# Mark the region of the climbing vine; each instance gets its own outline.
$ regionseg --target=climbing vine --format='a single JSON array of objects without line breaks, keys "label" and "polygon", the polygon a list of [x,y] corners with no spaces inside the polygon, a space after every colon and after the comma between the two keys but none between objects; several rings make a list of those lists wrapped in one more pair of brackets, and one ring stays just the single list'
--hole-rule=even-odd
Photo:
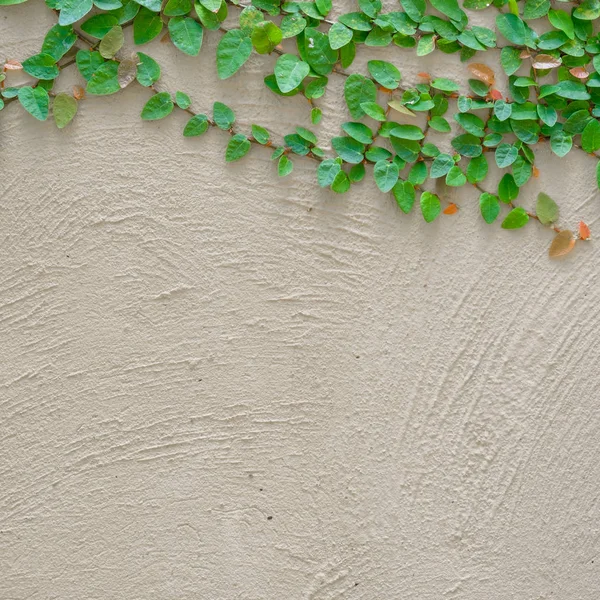
[{"label": "climbing vine", "polygon": [[[479,190],[479,210],[485,223],[500,222],[503,229],[520,229],[533,219],[557,232],[549,250],[552,258],[569,253],[578,241],[590,239],[589,227],[581,221],[576,232],[558,227],[559,208],[549,195],[540,193],[533,212],[516,203],[529,179],[538,176],[534,147],[543,140],[559,158],[574,149],[593,156],[596,179],[600,187],[600,168],[596,154],[600,147],[600,39],[593,24],[600,16],[600,0],[567,3],[557,0],[464,0],[461,7],[456,0],[399,0],[395,11],[384,12],[381,0],[358,0],[357,10],[331,18],[332,0],[310,2],[197,0],[46,0],[46,6],[57,14],[57,23],[46,34],[39,53],[20,62],[7,56],[0,78],[0,110],[12,103],[20,104],[32,117],[44,121],[51,115],[59,129],[69,125],[86,95],[112,95],[135,82],[155,92],[140,111],[142,120],[163,120],[176,108],[190,115],[182,134],[187,137],[197,137],[214,127],[230,135],[224,158],[229,163],[243,158],[255,146],[270,147],[279,177],[290,175],[298,156],[315,161],[317,184],[343,194],[371,172],[378,189],[394,198],[402,212],[409,213],[416,203],[427,223],[458,210],[431,181],[455,188],[470,184]],[[313,130],[301,126],[277,141],[266,128],[253,124],[244,132],[236,124],[234,110],[216,101],[209,114],[193,112],[191,98],[183,91],[166,91],[160,87],[161,66],[148,54],[124,52],[124,30],[131,26],[134,44],[142,46],[161,36],[187,55],[198,56],[207,29],[221,36],[215,53],[219,79],[232,78],[253,54],[276,54],[273,73],[264,78],[265,86],[282,97],[302,95],[309,101],[311,123],[318,126],[323,114],[317,102],[326,92],[330,77],[344,77],[344,96],[350,118],[341,125],[341,134],[321,145]],[[455,81],[421,72],[419,84],[405,86],[398,65],[384,60],[370,60],[364,73],[350,71],[357,53],[362,46],[413,48],[418,58],[433,52],[455,53],[465,65],[468,93]],[[60,72],[75,65],[85,83],[69,93],[52,91]],[[507,90],[496,88],[496,74],[486,61],[485,52],[499,48],[501,66],[508,79]],[[471,24],[465,11],[494,10],[496,30]],[[483,187],[491,163],[505,172],[494,188]],[[34,79],[28,85],[10,86],[11,71],[22,70]],[[448,143],[437,145],[427,138],[431,131],[449,135]],[[0,0],[0,6],[19,4],[28,0]]]}]

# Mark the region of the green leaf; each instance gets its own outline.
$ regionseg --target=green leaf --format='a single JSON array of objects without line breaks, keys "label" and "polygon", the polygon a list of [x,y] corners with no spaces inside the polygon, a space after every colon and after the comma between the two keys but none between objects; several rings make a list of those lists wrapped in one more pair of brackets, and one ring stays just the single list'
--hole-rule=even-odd
[{"label": "green leaf", "polygon": [[317,179],[319,187],[327,187],[332,184],[337,174],[341,169],[340,163],[333,159],[326,159],[320,163],[317,169]]},{"label": "green leaf", "polygon": [[51,80],[55,78],[59,75],[59,70],[54,57],[48,54],[42,53],[33,56],[22,62],[23,70],[30,75],[38,79],[47,80]]},{"label": "green leaf", "polygon": [[441,211],[441,204],[438,196],[425,190],[421,195],[420,199],[420,203],[422,214],[426,222],[429,223],[435,220],[439,215]]},{"label": "green leaf", "polygon": [[365,178],[366,171],[365,167],[363,163],[360,163],[353,166],[350,170],[349,174],[349,179],[351,183],[356,183],[361,181]]},{"label": "green leaf", "polygon": [[64,26],[74,23],[85,16],[92,8],[93,4],[92,0],[61,0],[60,4],[59,25]]},{"label": "green leaf", "polygon": [[19,101],[25,110],[38,120],[43,121],[47,119],[49,110],[49,97],[47,91],[40,87],[35,87],[27,86],[19,89],[18,94]]},{"label": "green leaf", "polygon": [[264,145],[268,143],[270,139],[270,135],[268,131],[264,128],[260,126],[256,125],[252,125],[251,130],[252,128],[252,136],[259,144]]},{"label": "green leaf", "polygon": [[99,46],[99,51],[102,57],[106,59],[110,59],[114,57],[116,53],[120,50],[124,42],[124,36],[122,28],[120,25],[116,25],[109,30],[102,39],[102,40]]},{"label": "green leaf", "polygon": [[282,40],[283,36],[281,29],[272,22],[270,21],[264,21],[258,24],[252,29],[251,42],[258,54],[270,54]]},{"label": "green leaf", "polygon": [[510,13],[504,13],[496,16],[496,25],[501,34],[509,41],[517,46],[521,46],[525,44],[527,39],[526,26],[520,18]]},{"label": "green leaf", "polygon": [[418,126],[412,125],[396,125],[389,134],[397,138],[412,140],[420,140],[424,138],[424,134],[422,130]]},{"label": "green leaf", "polygon": [[526,0],[523,13],[523,18],[529,20],[537,19],[542,17],[546,15],[550,8],[550,0]]},{"label": "green leaf", "polygon": [[545,225],[550,225],[558,220],[559,216],[559,209],[555,201],[546,194],[542,192],[538,194],[536,205],[536,214],[541,223]]},{"label": "green leaf", "polygon": [[75,98],[68,94],[60,92],[62,93],[57,94],[54,100],[52,109],[54,120],[58,128],[61,129],[71,122],[77,112],[78,104]]},{"label": "green leaf", "polygon": [[354,122],[347,122],[342,124],[342,129],[351,137],[359,142],[363,144],[371,144],[373,141],[373,133],[371,129],[366,125],[362,123]]},{"label": "green leaf", "polygon": [[487,193],[482,193],[479,199],[480,211],[482,216],[486,223],[490,224],[494,222],[498,216],[500,211],[500,205],[497,196]]},{"label": "green leaf", "polygon": [[467,181],[466,177],[460,168],[460,167],[456,166],[452,166],[446,176],[446,185],[453,187],[459,187],[465,184]]},{"label": "green leaf", "polygon": [[458,136],[452,140],[451,144],[462,156],[473,157],[479,156],[482,152],[481,140],[477,137],[471,134],[464,134]]},{"label": "green leaf", "polygon": [[86,81],[89,81],[96,70],[105,62],[99,52],[87,51],[81,50],[77,52],[76,59],[77,68],[82,76]]},{"label": "green leaf", "polygon": [[434,179],[442,177],[446,175],[455,164],[453,158],[448,154],[442,153],[437,156],[434,160],[431,166],[430,173],[430,177]]},{"label": "green leaf", "polygon": [[148,87],[152,85],[160,78],[161,72],[160,67],[154,59],[147,55],[141,52],[138,52],[139,63],[137,66],[137,73],[136,77],[138,82],[144,87]]},{"label": "green leaf", "polygon": [[94,95],[109,95],[118,92],[121,88],[118,79],[118,69],[119,63],[111,60],[103,63],[95,70],[87,84],[87,93]]},{"label": "green leaf", "polygon": [[589,153],[593,153],[600,149],[600,123],[594,119],[587,124],[581,136],[581,144],[584,151]]},{"label": "green leaf", "polygon": [[175,95],[175,102],[179,108],[186,110],[191,104],[191,100],[188,94],[178,91],[177,91]]},{"label": "green leaf", "polygon": [[115,26],[119,24],[117,17],[110,14],[96,14],[82,23],[81,28],[84,32],[93,37],[101,39]]},{"label": "green leaf", "polygon": [[510,211],[502,223],[501,227],[504,229],[517,229],[523,227],[529,221],[529,217],[526,211],[521,207],[517,207]]},{"label": "green leaf", "polygon": [[162,3],[161,0],[134,0],[135,2],[148,9],[154,12],[160,12]]},{"label": "green leaf", "polygon": [[416,162],[411,168],[408,175],[407,180],[414,185],[420,185],[424,183],[427,178],[428,174],[427,166],[425,162]]},{"label": "green leaf", "polygon": [[344,91],[345,99],[351,115],[355,119],[359,119],[363,117],[365,113],[361,106],[364,102],[376,102],[377,98],[377,89],[373,81],[357,73],[351,75],[346,79]]},{"label": "green leaf", "polygon": [[252,40],[241,30],[237,29],[233,29],[224,34],[217,47],[217,70],[219,79],[227,79],[236,73],[245,63],[250,57],[252,50]]},{"label": "green leaf", "polygon": [[368,70],[372,77],[382,86],[392,90],[398,88],[401,78],[401,73],[394,65],[388,62],[380,60],[370,60],[368,63]]},{"label": "green leaf", "polygon": [[484,137],[485,133],[485,124],[483,120],[474,114],[468,113],[459,113],[454,115],[455,119],[464,130],[477,137]]},{"label": "green leaf", "polygon": [[467,180],[473,184],[478,183],[484,180],[488,173],[488,164],[486,156],[483,153],[481,156],[473,158],[470,160],[466,170]]},{"label": "green leaf", "polygon": [[331,48],[328,36],[312,27],[306,27],[304,34],[305,43],[304,48],[305,60],[315,72],[320,75],[326,75],[330,73],[338,59],[338,51]]},{"label": "green leaf", "polygon": [[221,5],[221,0],[200,0],[201,5],[205,7],[208,11],[215,13],[217,13]]},{"label": "green leaf", "polygon": [[226,162],[233,162],[238,160],[245,156],[249,151],[251,147],[251,143],[245,135],[241,134],[235,134],[229,141],[226,151]]},{"label": "green leaf", "polygon": [[425,0],[400,0],[402,7],[406,13],[411,19],[417,23],[421,21],[425,13],[426,9],[426,4]]},{"label": "green leaf", "polygon": [[432,33],[421,36],[417,44],[417,56],[424,56],[434,51],[435,47],[435,37]]},{"label": "green leaf", "polygon": [[465,15],[463,11],[459,7],[457,0],[429,0],[434,8],[451,19],[455,21],[460,21]]},{"label": "green leaf", "polygon": [[160,34],[162,30],[163,24],[160,14],[152,12],[145,8],[141,8],[141,9],[135,18],[133,24],[133,31],[134,43],[137,45],[148,43]]},{"label": "green leaf", "polygon": [[438,116],[433,116],[429,122],[430,127],[435,130],[443,133],[447,133],[451,131],[451,126],[445,118]]},{"label": "green leaf", "polygon": [[506,173],[501,179],[498,185],[498,195],[501,200],[506,203],[509,203],[516,199],[519,193],[519,188],[516,183],[512,174]]},{"label": "green leaf", "polygon": [[187,123],[184,129],[183,134],[184,137],[196,137],[201,135],[206,132],[209,126],[208,118],[205,114],[199,114],[192,117]]},{"label": "green leaf", "polygon": [[382,122],[386,121],[386,113],[384,109],[375,102],[363,102],[360,106],[366,115],[378,121]]},{"label": "green leaf", "polygon": [[229,130],[233,125],[235,121],[235,116],[233,111],[226,105],[220,102],[215,102],[213,106],[213,115],[215,123],[220,129],[225,130]]},{"label": "green leaf", "polygon": [[57,24],[52,27],[45,36],[41,51],[42,54],[49,54],[57,61],[61,59],[71,48],[75,43],[78,37],[74,34],[72,25],[66,26],[62,26]]},{"label": "green leaf", "polygon": [[573,21],[571,17],[567,12],[560,10],[551,9],[549,12],[548,17],[551,24],[557,29],[562,31],[571,39],[575,38],[574,26]]},{"label": "green leaf", "polygon": [[[306,20],[299,15],[295,14],[291,14],[285,16],[282,20],[280,25],[284,38],[286,39],[295,37],[302,32],[305,28],[307,24]],[[330,34],[331,36],[331,29]]]},{"label": "green leaf", "polygon": [[190,12],[192,8],[192,4],[191,0],[169,0],[165,6],[163,11],[164,15],[172,17],[177,16],[182,16],[186,15]]},{"label": "green leaf", "polygon": [[353,37],[353,33],[351,29],[350,29],[340,22],[335,22],[331,27],[329,31],[329,42],[332,49],[336,50],[346,45],[351,41]]},{"label": "green leaf", "polygon": [[292,54],[283,54],[277,61],[274,72],[279,89],[285,93],[290,92],[299,86],[310,71],[309,64],[301,60],[296,56]]},{"label": "green leaf", "polygon": [[331,185],[332,190],[337,193],[344,193],[350,189],[350,181],[347,175],[344,171],[340,170],[335,176]]},{"label": "green leaf", "polygon": [[144,120],[159,120],[169,115],[172,111],[174,107],[173,100],[168,92],[161,92],[156,94],[150,98],[144,107],[141,113],[141,118]]},{"label": "green leaf", "polygon": [[459,85],[455,82],[451,80],[444,78],[438,78],[431,81],[431,86],[436,89],[446,92],[454,92],[459,90]]},{"label": "green leaf", "polygon": [[573,142],[572,136],[562,130],[555,130],[551,135],[550,141],[551,149],[556,155],[560,157],[564,157],[572,148]]},{"label": "green leaf", "polygon": [[520,67],[522,63],[522,59],[520,57],[520,49],[508,46],[505,46],[501,51],[501,64],[507,76],[509,76],[515,73]]},{"label": "green leaf", "polygon": [[400,209],[406,214],[410,213],[414,204],[415,198],[416,197],[414,185],[407,181],[399,180],[392,190],[394,196]]},{"label": "green leaf", "polygon": [[349,137],[342,136],[344,137],[334,137],[331,141],[333,147],[337,154],[346,162],[353,164],[360,163],[364,158],[364,154],[365,148],[363,144]]},{"label": "green leaf", "polygon": [[495,155],[495,159],[496,163],[499,168],[505,168],[513,164],[517,158],[518,154],[518,149],[514,145],[506,143],[502,143],[496,148]]},{"label": "green leaf", "polygon": [[278,174],[280,177],[284,177],[290,174],[293,170],[293,163],[286,155],[282,155],[279,160],[278,165]]},{"label": "green leaf", "polygon": [[374,178],[377,185],[381,192],[386,193],[392,190],[398,180],[399,174],[399,168],[396,163],[385,160],[379,160],[374,167]]},{"label": "green leaf", "polygon": [[[203,27],[196,21],[189,17],[174,17],[169,20],[168,28],[171,40],[176,47],[187,55],[194,56],[198,55],[201,48],[203,37]],[[221,42],[225,37],[224,35]]]}]

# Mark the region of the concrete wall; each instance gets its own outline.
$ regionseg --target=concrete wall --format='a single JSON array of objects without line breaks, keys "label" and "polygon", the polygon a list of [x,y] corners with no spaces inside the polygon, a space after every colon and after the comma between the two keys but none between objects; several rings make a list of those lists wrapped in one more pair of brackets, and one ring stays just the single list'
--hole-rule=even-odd
[{"label": "concrete wall", "polygon": [[[368,181],[341,197],[317,188],[312,161],[299,160],[291,177],[277,181],[268,151],[256,150],[236,165],[224,165],[225,136],[213,131],[201,139],[183,139],[184,114],[156,123],[141,122],[138,114],[151,92],[133,85],[118,96],[85,99],[76,120],[63,131],[35,121],[16,105],[0,113],[0,243],[0,599],[122,600],[441,600],[596,600],[600,595],[599,281],[600,254],[596,243],[582,244],[563,262],[551,262],[546,254],[552,233],[534,224],[514,233],[485,225],[478,214],[475,190],[449,192],[462,210],[427,227],[418,213],[406,217]],[[223,99],[236,109],[241,130],[256,121],[280,136],[309,121],[305,100],[275,98],[261,83],[275,58],[253,56],[241,75],[218,83],[213,59],[218,34],[207,33],[201,58],[187,57],[158,41],[145,50],[163,64],[162,89],[190,92],[195,110],[209,110],[213,100]],[[539,148],[540,177],[529,186],[523,202],[531,205],[540,188],[552,194],[561,207],[565,227],[583,219],[597,230],[600,201],[594,182],[594,160],[580,153],[561,160]],[[38,0],[0,11],[0,58],[23,59],[37,51],[54,17]],[[467,72],[454,58],[434,54],[420,61],[396,48],[362,53],[357,68],[373,55],[392,57],[410,84],[423,70],[466,81]],[[326,141],[347,118],[340,94],[342,82],[335,78],[321,105],[326,116],[318,132]],[[59,90],[80,81],[73,72],[60,78]]]}]

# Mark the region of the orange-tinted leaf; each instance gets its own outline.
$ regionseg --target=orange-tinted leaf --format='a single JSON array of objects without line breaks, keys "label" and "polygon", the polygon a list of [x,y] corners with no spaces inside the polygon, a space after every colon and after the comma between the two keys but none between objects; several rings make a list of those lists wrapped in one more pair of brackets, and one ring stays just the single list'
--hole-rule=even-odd
[{"label": "orange-tinted leaf", "polygon": [[430,80],[431,78],[430,74],[429,74],[425,72],[420,72],[416,75],[418,75],[418,77],[425,79]]},{"label": "orange-tinted leaf", "polygon": [[569,70],[570,74],[579,79],[587,79],[589,76],[589,74],[584,67],[575,67]]},{"label": "orange-tinted leaf", "polygon": [[4,70],[20,70],[23,68],[22,65],[19,61],[12,59],[10,59],[5,62],[4,66]]},{"label": "orange-tinted leaf", "polygon": [[591,236],[591,232],[589,227],[585,222],[581,221],[580,220],[579,227],[579,235],[580,239],[585,240],[589,240]]},{"label": "orange-tinted leaf", "polygon": [[532,65],[534,69],[550,69],[559,67],[562,63],[562,59],[546,54],[539,54],[534,57]]},{"label": "orange-tinted leaf", "polygon": [[533,177],[538,178],[540,174],[540,173],[539,169],[535,166],[534,167],[533,165],[532,170]]},{"label": "orange-tinted leaf", "polygon": [[493,100],[500,100],[503,98],[502,94],[499,90],[493,89],[491,90],[490,91],[490,95]]},{"label": "orange-tinted leaf", "polygon": [[528,50],[524,49],[520,54],[519,57],[522,59],[530,58],[531,56],[531,55]]},{"label": "orange-tinted leaf", "polygon": [[454,214],[458,211],[458,207],[455,203],[451,203],[444,209],[443,214],[450,215]]},{"label": "orange-tinted leaf", "polygon": [[495,84],[495,74],[493,70],[485,64],[481,63],[472,63],[468,65],[468,70],[472,73],[475,78],[484,82],[491,86]]},{"label": "orange-tinted leaf", "polygon": [[80,100],[84,98],[85,96],[85,90],[80,86],[73,86],[73,95],[75,99]]},{"label": "orange-tinted leaf", "polygon": [[561,230],[555,237],[549,249],[549,257],[554,258],[561,257],[571,252],[575,245],[575,238],[572,231],[568,230]]}]

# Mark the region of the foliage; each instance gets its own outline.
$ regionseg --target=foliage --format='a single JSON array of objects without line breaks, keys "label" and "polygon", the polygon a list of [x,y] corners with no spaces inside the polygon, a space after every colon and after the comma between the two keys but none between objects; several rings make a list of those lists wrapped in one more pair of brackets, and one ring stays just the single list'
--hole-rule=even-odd
[{"label": "foliage", "polygon": [[[595,157],[600,145],[600,38],[593,27],[600,14],[600,3],[596,0],[554,6],[547,0],[464,0],[462,7],[454,0],[399,0],[396,10],[384,11],[381,0],[358,0],[357,10],[331,18],[332,0],[301,1],[253,0],[250,4],[229,0],[46,0],[47,6],[57,14],[57,22],[46,35],[38,53],[21,62],[7,60],[0,78],[0,109],[17,102],[33,117],[44,122],[51,114],[58,129],[66,127],[76,115],[85,95],[111,95],[136,82],[154,92],[141,111],[142,120],[162,120],[175,110],[186,111],[190,117],[182,132],[185,137],[199,137],[213,126],[231,135],[224,154],[228,163],[242,159],[253,147],[270,146],[279,177],[292,174],[294,157],[307,157],[317,164],[317,184],[343,194],[364,178],[368,167],[380,192],[393,196],[402,212],[409,213],[416,203],[427,223],[457,212],[459,206],[444,199],[444,187],[474,186],[480,191],[479,208],[484,223],[500,222],[503,229],[519,229],[533,219],[557,232],[549,254],[560,257],[591,235],[586,224],[580,222],[577,234],[557,227],[559,208],[547,194],[539,194],[534,213],[514,204],[529,180],[538,175],[533,147],[544,140],[559,158],[575,148]],[[311,122],[317,126],[323,114],[315,102],[325,94],[331,77],[344,77],[344,96],[350,119],[341,124],[341,134],[330,141],[331,151],[324,149],[312,131],[300,126],[276,143],[266,129],[254,123],[246,134],[236,128],[233,109],[217,101],[210,115],[193,111],[191,98],[181,90],[174,93],[157,87],[162,69],[146,52],[124,52],[124,29],[132,27],[134,44],[144,45],[161,35],[186,55],[198,56],[207,31],[221,36],[215,53],[218,78],[233,78],[254,55],[274,54],[273,71],[263,82],[272,93],[283,96],[303,95],[311,105]],[[369,59],[366,72],[349,72],[359,47],[412,48],[418,57],[437,52],[457,55],[466,64],[468,92],[458,82],[420,72],[418,84],[405,86],[397,63]],[[52,91],[61,72],[74,64],[86,87],[75,87],[72,94]],[[496,73],[485,62],[485,52],[498,47],[508,90],[496,88]],[[495,30],[471,24],[466,11],[488,9],[496,11]],[[11,70],[23,69],[33,80],[20,88],[8,86]],[[483,188],[491,164],[505,172],[495,188]],[[450,136],[440,147],[427,139],[431,130]],[[27,0],[0,0],[1,7]],[[596,163],[597,182],[600,187],[600,164]],[[425,185],[436,184],[435,193]]]}]

